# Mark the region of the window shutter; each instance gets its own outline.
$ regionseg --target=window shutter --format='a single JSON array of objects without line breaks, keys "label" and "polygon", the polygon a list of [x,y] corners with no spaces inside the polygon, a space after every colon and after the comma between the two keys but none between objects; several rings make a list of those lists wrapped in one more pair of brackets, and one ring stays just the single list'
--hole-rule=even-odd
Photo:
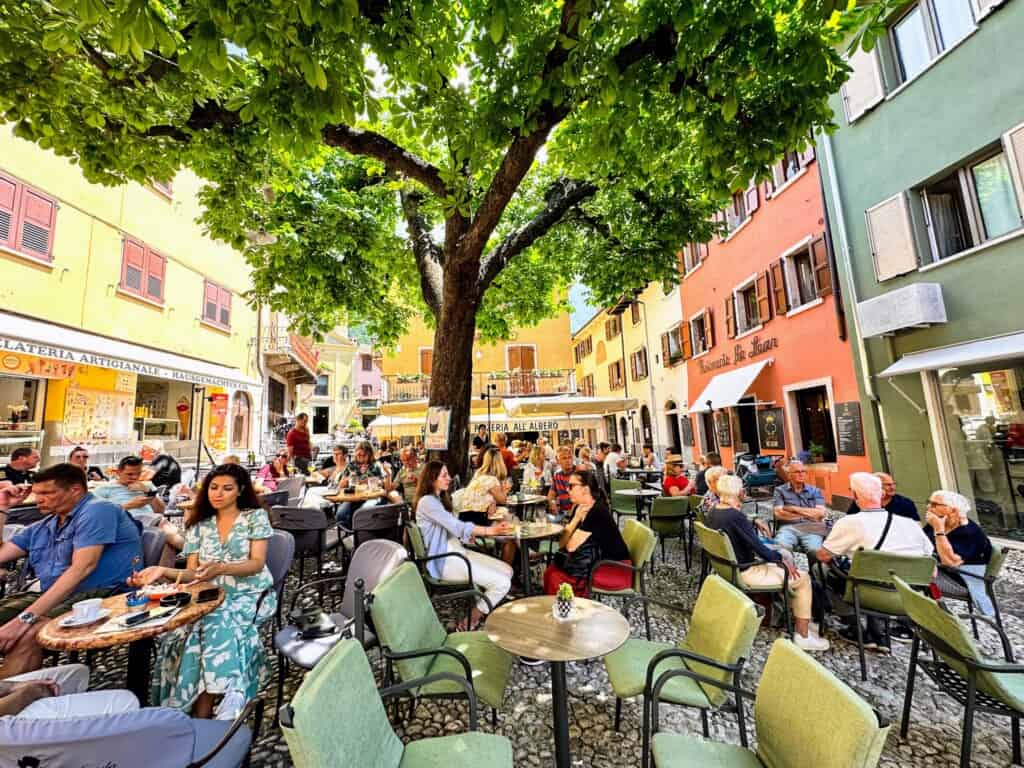
[{"label": "window shutter", "polygon": [[733,338],[737,335],[735,313],[735,303],[734,296],[730,296],[724,299],[725,313],[725,318],[728,338]]},{"label": "window shutter", "polygon": [[660,335],[663,368],[664,367],[666,368],[670,367],[670,363],[669,358],[670,354],[669,337],[667,332]]},{"label": "window shutter", "polygon": [[820,298],[832,294],[832,275],[827,245],[824,235],[819,237],[812,242],[810,247],[811,261],[817,294]]},{"label": "window shutter", "polygon": [[869,238],[874,260],[876,276],[878,282],[915,270],[918,265],[905,194],[900,193],[866,210],[865,214]]},{"label": "window shutter", "polygon": [[1018,199],[1018,210],[1024,211],[1024,122],[1005,134],[1003,138],[1004,147],[1008,160]]},{"label": "window shutter", "polygon": [[508,349],[508,364],[510,370],[515,370],[521,368],[521,361],[520,348],[517,346],[510,346]]},{"label": "window shutter", "polygon": [[702,243],[697,245],[697,249],[699,256],[699,260],[702,262],[708,258],[710,252],[709,243]]},{"label": "window shutter", "polygon": [[752,179],[750,186],[744,191],[744,198],[746,210],[746,215],[749,216],[758,209],[759,205],[758,184]]},{"label": "window shutter", "polygon": [[758,275],[755,281],[755,290],[758,309],[759,322],[764,323],[771,319],[772,313],[772,305],[770,287],[770,279],[768,271],[764,271]]},{"label": "window shutter", "polygon": [[713,319],[711,308],[707,307],[704,314],[703,320],[704,324],[708,350],[714,346],[715,342],[714,338]]},{"label": "window shutter", "polygon": [[638,366],[637,353],[630,354],[630,365],[631,379],[634,381],[638,380],[639,376]]},{"label": "window shutter", "polygon": [[608,365],[609,383],[609,388],[613,390],[616,389],[615,378],[614,372],[615,372],[615,363]]},{"label": "window shutter", "polygon": [[815,158],[815,149],[813,143],[808,143],[804,150],[803,150],[798,154],[800,166],[802,168],[806,168]]},{"label": "window shutter", "polygon": [[124,239],[121,284],[123,288],[140,294],[143,293],[146,267],[146,255],[145,248],[134,240]]},{"label": "window shutter", "polygon": [[203,318],[213,322],[217,322],[218,314],[218,287],[209,281],[204,281]]},{"label": "window shutter", "polygon": [[147,282],[145,292],[149,297],[159,301],[163,301],[164,287],[164,281],[166,266],[166,258],[148,249],[146,250],[147,263]]},{"label": "window shutter", "polygon": [[979,21],[996,7],[1002,4],[1005,0],[974,0],[977,18]]},{"label": "window shutter", "polygon": [[689,321],[685,321],[680,325],[679,330],[681,337],[681,346],[683,358],[688,359],[693,356],[693,350],[691,338],[691,334]]},{"label": "window shutter", "polygon": [[771,289],[773,298],[774,310],[776,315],[785,315],[788,311],[788,305],[785,280],[785,267],[783,259],[780,259],[770,265]]},{"label": "window shutter", "polygon": [[56,210],[56,202],[28,188],[23,188],[21,196],[21,209],[19,241],[18,247],[21,251],[47,259],[51,259],[53,233]]},{"label": "window shutter", "polygon": [[859,47],[847,61],[852,69],[849,78],[842,87],[841,91],[848,122],[852,122],[884,98],[884,89],[876,49],[866,52]]},{"label": "window shutter", "polygon": [[[720,227],[726,223],[727,219],[725,209],[715,212],[714,219],[716,225]],[[724,241],[728,235],[727,231],[719,234],[719,240]]]},{"label": "window shutter", "polygon": [[17,224],[17,200],[19,188],[17,184],[8,178],[0,176],[0,247],[14,249],[15,245]]},{"label": "window shutter", "polygon": [[232,293],[228,289],[221,287],[218,289],[219,295],[219,322],[225,327],[230,326],[231,308]]}]

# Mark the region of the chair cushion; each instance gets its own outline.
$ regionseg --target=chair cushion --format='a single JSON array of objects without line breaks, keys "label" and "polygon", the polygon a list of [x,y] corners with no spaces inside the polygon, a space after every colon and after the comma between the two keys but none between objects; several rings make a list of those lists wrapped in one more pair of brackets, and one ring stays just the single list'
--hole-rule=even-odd
[{"label": "chair cushion", "polygon": [[[649,664],[657,653],[675,647],[669,644],[631,638],[621,647],[603,658],[614,693],[619,698],[629,698],[643,694]],[[668,682],[662,690],[661,700],[677,704],[706,708],[711,706],[700,685],[694,680],[682,677],[677,677]],[[673,669],[683,668],[684,664],[680,657],[665,659],[659,664],[654,680],[660,674]]]},{"label": "chair cushion", "polygon": [[[445,643],[446,632],[438,619],[416,566],[410,562],[405,562],[392,575],[376,586],[371,607],[372,618],[381,645],[397,652],[441,647]],[[395,662],[402,680],[409,680],[426,675],[433,661],[430,656]]]},{"label": "chair cushion", "polygon": [[[232,737],[225,747],[209,762],[205,764],[206,768],[240,768],[244,763],[250,748],[252,734],[249,728],[243,725]],[[195,742],[192,755],[192,760],[197,760],[205,755],[212,749],[231,726],[231,721],[193,719],[193,725],[195,736]]]},{"label": "chair cushion", "polygon": [[762,763],[753,752],[741,746],[703,740],[692,736],[660,732],[653,735],[652,748],[655,768],[671,768],[695,766],[707,766],[711,768],[762,768]]},{"label": "chair cushion", "polygon": [[[593,592],[610,593],[631,592],[634,586],[633,581],[635,573],[631,570],[607,564],[603,564],[594,571],[593,582]],[[628,565],[633,565],[632,561],[628,560],[621,561]]]},{"label": "chair cushion", "polygon": [[477,732],[469,732],[447,736],[417,740],[407,744],[399,768],[478,768],[483,765],[492,768],[504,768],[513,766],[513,753],[510,741],[505,737]]},{"label": "chair cushion", "polygon": [[[485,631],[451,633],[443,643],[443,647],[454,649],[467,658],[473,673],[473,686],[480,701],[490,707],[498,708],[502,706],[508,677],[515,658],[491,641]],[[448,655],[437,655],[431,665],[428,674],[447,672],[463,677],[464,671],[458,660]],[[463,690],[453,682],[441,681],[419,688],[421,694],[458,694]]]}]

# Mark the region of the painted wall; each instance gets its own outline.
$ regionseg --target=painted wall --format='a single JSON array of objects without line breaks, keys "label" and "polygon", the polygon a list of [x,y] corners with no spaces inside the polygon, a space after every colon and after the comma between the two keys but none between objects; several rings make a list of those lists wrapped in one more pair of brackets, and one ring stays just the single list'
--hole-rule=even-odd
[{"label": "painted wall", "polygon": [[[844,115],[840,95],[831,99],[840,129],[831,136],[835,166],[825,170],[836,177],[849,243],[849,258],[856,295],[861,301],[916,282],[941,283],[948,322],[928,328],[900,331],[893,337],[866,340],[867,360],[859,361],[873,375],[906,353],[1021,330],[1020,289],[1024,276],[1024,237],[1016,237],[934,267],[879,282],[875,276],[864,214],[866,209],[899,192],[912,189],[985,148],[996,145],[1004,132],[1024,121],[1024,80],[1019,67],[1001,66],[1020,59],[1020,42],[1024,34],[1024,3],[1011,0],[981,22],[977,30],[911,82],[894,92],[891,71],[887,76],[890,97],[850,125]],[[927,417],[884,380],[873,379],[886,436],[868,426],[873,460],[889,462],[903,492],[921,501],[938,486],[938,467]],[[919,375],[898,376],[894,382],[919,407],[926,405]],[[912,199],[911,211],[918,254],[928,253],[920,203]],[[829,202],[833,226],[839,225],[834,203]],[[848,296],[851,281],[841,269]]]},{"label": "painted wall", "polygon": [[[685,411],[688,398],[686,365],[681,362],[667,368],[662,358],[661,335],[679,324],[682,318],[679,286],[675,286],[666,294],[661,283],[652,283],[639,295],[647,306],[650,339],[649,358],[651,375],[655,394],[652,406],[652,415],[659,445],[679,449],[687,462],[693,459],[693,449],[674,442],[668,423],[670,419],[677,421]],[[670,414],[666,407],[670,401],[676,405],[676,413]]]},{"label": "painted wall", "polygon": [[327,335],[323,342],[314,345],[315,350],[320,354],[320,360],[328,367],[320,374],[328,376],[328,388],[326,396],[316,396],[312,385],[299,385],[297,389],[300,407],[311,414],[315,407],[328,407],[330,412],[328,429],[339,423],[344,428],[352,414],[359,391],[355,379],[355,368],[359,361],[356,355],[357,345],[344,336],[345,328],[339,328]]}]

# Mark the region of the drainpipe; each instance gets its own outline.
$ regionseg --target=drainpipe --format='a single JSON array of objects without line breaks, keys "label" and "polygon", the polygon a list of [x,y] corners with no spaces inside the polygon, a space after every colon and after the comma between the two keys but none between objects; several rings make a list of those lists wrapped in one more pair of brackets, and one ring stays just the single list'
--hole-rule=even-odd
[{"label": "drainpipe", "polygon": [[[256,307],[257,313],[255,344],[255,365],[262,384],[260,398],[259,416],[256,421],[258,454],[260,458],[265,452],[263,442],[264,431],[262,426],[266,421],[266,405],[268,394],[266,377],[262,362],[262,304],[257,303]],[[251,430],[254,425],[249,425]]]}]

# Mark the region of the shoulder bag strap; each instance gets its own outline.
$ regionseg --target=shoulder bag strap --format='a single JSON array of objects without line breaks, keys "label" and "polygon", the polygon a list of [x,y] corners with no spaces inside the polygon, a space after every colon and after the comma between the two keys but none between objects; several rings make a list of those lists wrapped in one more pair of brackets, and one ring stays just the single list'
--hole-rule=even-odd
[{"label": "shoulder bag strap", "polygon": [[888,512],[886,522],[879,539],[873,548],[875,551],[879,551],[886,539],[892,523],[894,516],[892,512]]}]

